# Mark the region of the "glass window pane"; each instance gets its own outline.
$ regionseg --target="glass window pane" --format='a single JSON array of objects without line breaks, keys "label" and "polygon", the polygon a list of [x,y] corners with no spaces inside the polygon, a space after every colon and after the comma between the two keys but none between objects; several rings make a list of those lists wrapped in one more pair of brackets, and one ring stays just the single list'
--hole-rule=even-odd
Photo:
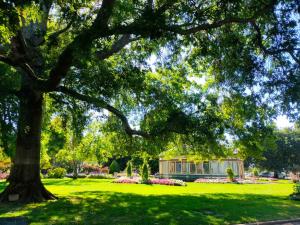
[{"label": "glass window pane", "polygon": [[190,163],[190,172],[191,174],[195,174],[196,172],[196,167],[194,163]]},{"label": "glass window pane", "polygon": [[203,165],[204,172],[205,174],[209,174],[210,172],[209,166],[209,162],[204,162]]},{"label": "glass window pane", "polygon": [[181,173],[181,162],[176,162],[176,173]]}]

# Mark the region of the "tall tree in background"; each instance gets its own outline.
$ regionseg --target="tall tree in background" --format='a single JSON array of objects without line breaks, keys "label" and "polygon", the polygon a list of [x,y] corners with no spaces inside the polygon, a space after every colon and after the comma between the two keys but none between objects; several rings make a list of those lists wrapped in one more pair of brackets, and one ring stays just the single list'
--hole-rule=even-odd
[{"label": "tall tree in background", "polygon": [[276,136],[277,138],[276,143],[276,147],[273,149],[267,149],[263,154],[263,160],[258,160],[255,164],[262,168],[270,171],[274,171],[275,175],[279,172],[284,171],[292,171],[298,167],[300,169],[300,129],[299,128],[290,130],[292,129],[281,130],[277,131]]},{"label": "tall tree in background", "polygon": [[[287,103],[285,109],[291,111],[299,105],[299,36],[297,24],[299,24],[299,6],[296,0],[272,0],[228,1],[216,0],[206,1],[146,0],[129,1],[125,0],[77,1],[36,0],[30,1],[8,0],[0,3],[0,62],[0,92],[11,100],[17,98],[18,109],[16,148],[8,186],[1,195],[0,200],[7,201],[10,194],[19,194],[20,201],[37,201],[55,198],[52,194],[45,189],[40,179],[40,143],[44,96],[48,96],[56,102],[58,111],[70,103],[72,98],[88,103],[86,107],[97,111],[106,110],[117,118],[121,125],[115,127],[136,138],[143,137],[154,142],[168,142],[170,137],[181,138],[190,145],[197,144],[203,148],[196,148],[208,154],[225,154],[225,148],[215,148],[224,144],[224,133],[228,133],[240,140],[253,150],[257,147],[254,138],[262,139],[262,134],[269,134],[267,123],[269,118],[267,101],[272,100],[277,103]],[[205,86],[198,83],[201,77],[206,80]],[[4,123],[9,125],[9,119],[5,118]]]}]

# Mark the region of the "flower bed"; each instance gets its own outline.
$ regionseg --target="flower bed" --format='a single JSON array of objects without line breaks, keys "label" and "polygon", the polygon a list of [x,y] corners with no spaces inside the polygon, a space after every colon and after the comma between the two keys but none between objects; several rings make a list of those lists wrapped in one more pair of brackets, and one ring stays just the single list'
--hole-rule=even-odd
[{"label": "flower bed", "polygon": [[[156,184],[163,185],[180,186],[186,186],[186,183],[181,180],[171,179],[159,179],[153,178],[155,179],[149,179],[147,183],[145,184]],[[138,184],[142,183],[141,179],[139,178],[132,178],[122,177],[112,181],[115,183],[121,183],[134,184]]]},{"label": "flower bed", "polygon": [[270,183],[278,180],[273,178],[271,179],[266,179],[262,180],[258,179],[241,179],[239,178],[232,181],[226,178],[210,178],[212,179],[204,178],[200,178],[196,180],[193,182],[200,183],[229,183],[246,184],[263,184]]},{"label": "flower bed", "polygon": [[165,185],[180,186],[186,186],[186,183],[185,182],[181,180],[171,179],[150,179],[149,182],[149,184],[156,184]]},{"label": "flower bed", "polygon": [[0,180],[3,179],[7,179],[9,174],[7,173],[0,173]]},{"label": "flower bed", "polygon": [[96,179],[111,179],[114,177],[110,174],[103,174],[95,173],[91,173],[86,177]]},{"label": "flower bed", "polygon": [[140,183],[140,179],[134,178],[121,177],[119,178],[114,180],[113,183],[123,183],[132,184],[136,184]]},{"label": "flower bed", "polygon": [[214,178],[216,179],[210,178],[212,179],[204,178],[200,178],[198,179],[193,182],[198,183],[232,183],[231,181],[225,178]]}]

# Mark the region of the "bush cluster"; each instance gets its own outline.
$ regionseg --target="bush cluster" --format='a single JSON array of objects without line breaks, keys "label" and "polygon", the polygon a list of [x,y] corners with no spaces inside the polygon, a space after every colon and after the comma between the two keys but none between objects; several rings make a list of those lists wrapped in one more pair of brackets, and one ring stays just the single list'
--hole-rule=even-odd
[{"label": "bush cluster", "polygon": [[293,191],[294,191],[290,196],[291,199],[294,200],[300,201],[300,182],[296,182],[298,183],[294,183]]},{"label": "bush cluster", "polygon": [[120,172],[120,167],[117,161],[115,160],[113,160],[109,167],[109,173],[112,174],[116,172]]},{"label": "bush cluster", "polygon": [[230,168],[230,167],[226,169],[228,179],[231,181],[235,180],[234,179],[234,174],[232,168]]},{"label": "bush cluster", "polygon": [[145,160],[144,162],[141,169],[141,173],[142,183],[148,183],[149,177],[149,166],[147,162]]},{"label": "bush cluster", "polygon": [[132,162],[130,161],[128,161],[126,169],[127,177],[132,177]]},{"label": "bush cluster", "polygon": [[254,177],[258,177],[259,175],[259,171],[255,166],[252,171]]},{"label": "bush cluster", "polygon": [[84,164],[82,167],[82,172],[87,173],[99,173],[101,172],[101,168],[97,165]]},{"label": "bush cluster", "polygon": [[48,178],[61,178],[65,177],[66,173],[67,173],[66,169],[59,167],[55,168],[54,168],[48,171]]},{"label": "bush cluster", "polygon": [[300,182],[294,184],[294,189],[293,187],[294,191],[294,194],[300,195]]}]

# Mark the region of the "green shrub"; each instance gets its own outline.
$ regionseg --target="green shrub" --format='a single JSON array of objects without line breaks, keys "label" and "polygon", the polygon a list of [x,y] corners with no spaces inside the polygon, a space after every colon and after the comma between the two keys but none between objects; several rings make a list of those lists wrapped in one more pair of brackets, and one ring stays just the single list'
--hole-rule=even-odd
[{"label": "green shrub", "polygon": [[120,167],[117,161],[115,160],[114,159],[109,167],[109,173],[111,173],[112,174],[116,172],[120,172]]},{"label": "green shrub", "polygon": [[295,183],[293,188],[294,190],[294,194],[300,195],[300,182],[296,183]]},{"label": "green shrub", "polygon": [[142,166],[141,171],[142,183],[148,183],[149,179],[149,166],[147,162],[145,160]]},{"label": "green shrub", "polygon": [[61,178],[65,177],[66,173],[66,169],[59,167],[55,168],[54,168],[48,171],[48,177],[51,178]]},{"label": "green shrub", "polygon": [[126,169],[127,177],[132,177],[132,162],[130,161],[128,161]]},{"label": "green shrub", "polygon": [[254,177],[258,177],[259,175],[259,171],[255,166],[252,171]]},{"label": "green shrub", "polygon": [[228,179],[231,181],[235,180],[234,179],[234,174],[232,168],[228,167],[226,170]]},{"label": "green shrub", "polygon": [[293,188],[293,192],[290,196],[290,199],[300,201],[300,182],[298,182],[294,184]]}]

